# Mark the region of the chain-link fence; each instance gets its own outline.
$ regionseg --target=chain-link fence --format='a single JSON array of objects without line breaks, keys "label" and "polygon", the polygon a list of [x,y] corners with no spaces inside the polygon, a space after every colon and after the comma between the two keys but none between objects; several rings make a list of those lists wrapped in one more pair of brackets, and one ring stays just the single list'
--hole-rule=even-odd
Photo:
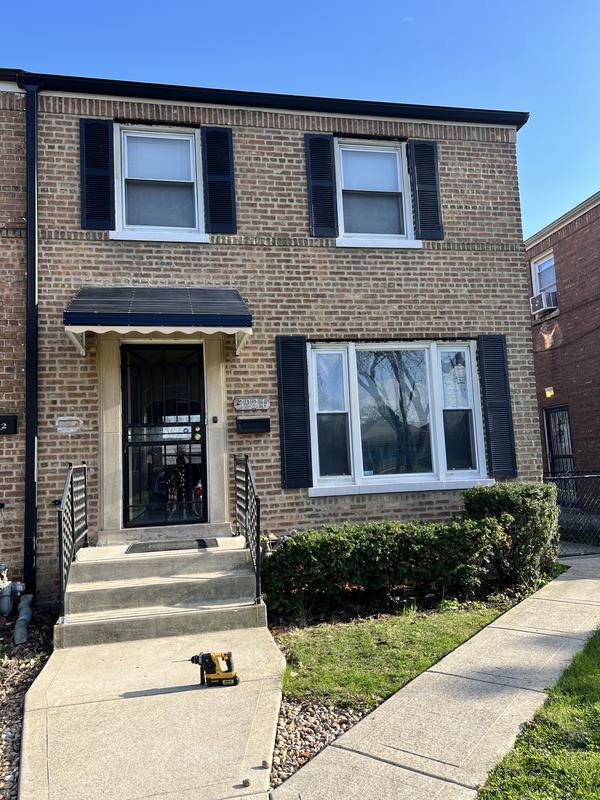
[{"label": "chain-link fence", "polygon": [[561,474],[547,474],[543,477],[545,482],[553,483],[557,486],[558,503],[560,511],[559,522],[561,540],[580,542],[600,546],[600,471],[590,471],[588,472],[573,472]]}]

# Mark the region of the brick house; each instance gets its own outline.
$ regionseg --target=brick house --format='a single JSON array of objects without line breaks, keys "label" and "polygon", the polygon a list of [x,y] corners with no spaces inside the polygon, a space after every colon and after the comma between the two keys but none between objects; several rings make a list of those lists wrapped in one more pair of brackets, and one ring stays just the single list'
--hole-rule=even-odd
[{"label": "brick house", "polygon": [[526,240],[527,271],[532,299],[532,332],[537,395],[545,470],[552,473],[597,470],[600,464],[600,364],[598,360],[600,304],[600,192],[595,194]]},{"label": "brick house", "polygon": [[60,496],[68,462],[87,462],[90,530],[103,543],[116,531],[143,531],[228,524],[233,517],[233,455],[250,454],[262,503],[263,532],[279,533],[338,520],[447,518],[460,510],[463,488],[504,478],[538,479],[542,472],[516,167],[516,135],[528,116],[521,113],[250,93],[0,71],[1,164],[0,227],[2,419],[8,426],[0,440],[2,499],[0,553],[47,600],[56,595],[58,568],[55,499]]}]

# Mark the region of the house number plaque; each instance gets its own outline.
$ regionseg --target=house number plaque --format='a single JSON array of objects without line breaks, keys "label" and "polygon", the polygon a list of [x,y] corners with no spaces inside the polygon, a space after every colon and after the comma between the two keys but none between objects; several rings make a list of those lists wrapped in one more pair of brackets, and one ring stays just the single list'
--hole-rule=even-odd
[{"label": "house number plaque", "polygon": [[11,435],[17,433],[17,415],[0,415],[0,435]]},{"label": "house number plaque", "polygon": [[234,406],[235,410],[239,411],[260,410],[264,411],[270,409],[270,401],[268,397],[255,396],[241,397],[234,397]]},{"label": "house number plaque", "polygon": [[58,433],[63,434],[75,434],[80,432],[83,426],[83,421],[81,418],[74,416],[64,416],[56,418],[56,428]]}]

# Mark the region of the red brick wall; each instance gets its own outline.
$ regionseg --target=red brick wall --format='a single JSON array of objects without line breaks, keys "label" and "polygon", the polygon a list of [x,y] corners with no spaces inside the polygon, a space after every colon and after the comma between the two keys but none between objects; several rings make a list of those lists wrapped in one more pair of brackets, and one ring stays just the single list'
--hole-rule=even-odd
[{"label": "red brick wall", "polygon": [[[507,334],[519,472],[525,478],[537,478],[541,471],[533,378],[526,277],[524,273],[514,131],[502,128],[346,118],[203,107],[42,96],[40,103],[40,414],[39,583],[42,593],[54,591],[57,565],[55,521],[50,501],[58,494],[67,461],[85,458],[90,465],[90,484],[94,499],[97,495],[98,392],[94,348],[82,359],[67,340],[62,327],[62,309],[82,285],[233,286],[239,290],[254,314],[254,334],[239,357],[229,350],[226,365],[230,453],[250,452],[255,466],[266,531],[281,531],[337,519],[445,517],[460,509],[460,493],[442,491],[309,499],[306,490],[281,490],[275,361],[275,335],[299,333],[312,337],[381,338],[473,337],[484,332]],[[158,243],[108,240],[105,233],[81,230],[79,216],[79,118],[93,116],[229,125],[233,128],[238,224],[236,236],[211,236],[209,244]],[[402,137],[413,136],[438,140],[445,241],[426,243],[423,250],[348,250],[309,236],[304,155],[304,132],[313,130]],[[261,394],[271,398],[271,434],[237,435],[232,399],[236,394]],[[74,412],[85,421],[82,433],[69,437],[56,434],[56,416]]]},{"label": "red brick wall", "polygon": [[[576,470],[600,469],[600,204],[585,214],[527,251],[528,261],[549,249],[553,250],[555,262],[559,310],[546,320],[533,324],[532,331],[538,403],[540,410],[540,430],[545,454],[544,408],[569,405],[575,465]],[[552,385],[555,396],[546,399],[544,390]]]}]

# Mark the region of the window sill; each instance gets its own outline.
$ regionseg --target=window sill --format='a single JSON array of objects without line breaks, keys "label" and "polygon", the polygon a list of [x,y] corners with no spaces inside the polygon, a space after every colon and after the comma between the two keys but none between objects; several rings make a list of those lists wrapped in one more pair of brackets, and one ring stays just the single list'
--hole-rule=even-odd
[{"label": "window sill", "polygon": [[205,233],[196,232],[152,230],[145,231],[130,230],[122,231],[109,231],[109,239],[114,240],[146,241],[163,242],[184,242],[209,243],[209,236]]},{"label": "window sill", "polygon": [[374,236],[375,237],[358,237],[354,238],[348,237],[338,237],[335,241],[337,247],[374,248],[414,249],[423,249],[423,242],[420,240],[410,240],[401,238],[395,239],[382,238]]},{"label": "window sill", "polygon": [[408,482],[397,482],[362,484],[346,484],[309,487],[308,492],[309,497],[320,497],[350,495],[358,495],[445,490],[460,490],[480,486],[493,485],[496,481],[492,478],[475,478],[464,478],[453,480],[435,480]]}]

